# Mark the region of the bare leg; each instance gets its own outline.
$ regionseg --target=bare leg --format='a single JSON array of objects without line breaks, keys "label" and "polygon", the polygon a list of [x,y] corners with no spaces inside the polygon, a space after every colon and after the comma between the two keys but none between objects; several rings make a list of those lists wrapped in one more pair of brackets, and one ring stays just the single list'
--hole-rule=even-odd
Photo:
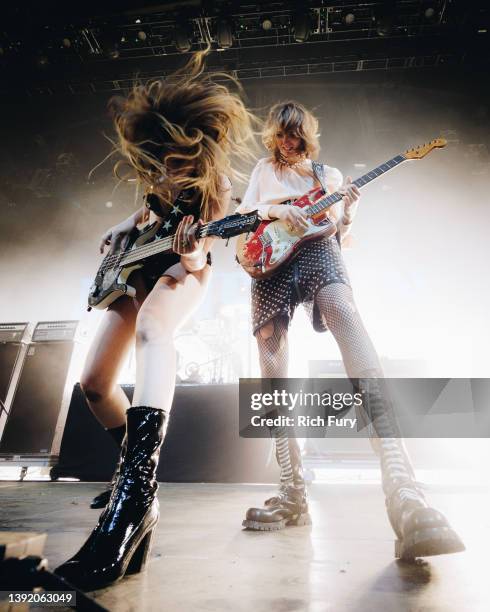
[{"label": "bare leg", "polygon": [[204,296],[211,270],[208,265],[201,272],[186,274],[178,263],[178,268],[172,266],[177,277],[165,276],[161,277],[139,311],[136,321],[136,349],[137,371],[133,402],[133,406],[146,406],[163,410],[167,412],[170,410],[174,393],[176,370],[176,357],[173,336],[175,331],[197,307]]},{"label": "bare leg", "polygon": [[81,378],[81,385],[91,410],[102,425],[106,428],[111,429],[125,424],[126,410],[129,406],[129,401],[120,386],[116,384],[117,376],[122,366],[134,339],[136,318],[139,309],[146,296],[146,289],[142,280],[136,271],[130,279],[137,289],[137,296],[133,299],[126,296],[120,298],[111,304],[105,313],[96,334],[89,351]]},{"label": "bare leg", "polygon": [[204,293],[210,272],[209,266],[199,273],[187,274],[179,264],[169,269],[178,278],[161,277],[140,308],[136,318],[137,374],[133,404],[126,412],[126,441],[117,478],[108,503],[95,528],[78,553],[57,569],[57,573],[85,590],[93,590],[114,582],[126,574],[140,571],[145,563],[151,543],[151,538],[159,519],[156,474],[160,450],[166,430],[167,412],[171,407],[175,383],[175,353],[173,345],[173,333],[198,304]]}]

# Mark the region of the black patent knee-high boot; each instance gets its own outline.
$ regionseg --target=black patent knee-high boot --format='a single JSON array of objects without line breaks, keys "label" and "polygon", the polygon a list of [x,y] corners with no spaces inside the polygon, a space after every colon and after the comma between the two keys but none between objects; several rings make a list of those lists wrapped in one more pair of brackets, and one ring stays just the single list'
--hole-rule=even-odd
[{"label": "black patent knee-high boot", "polygon": [[159,517],[159,508],[156,494],[158,487],[155,478],[160,448],[163,440],[166,420],[164,411],[146,407],[135,407],[127,410],[127,448],[118,479],[111,496],[110,502],[100,517],[97,525],[85,543],[76,555],[56,569],[55,572],[76,586],[85,590],[92,590],[106,586],[120,579],[126,574],[139,572],[143,568],[150,549],[151,538]]},{"label": "black patent knee-high boot", "polygon": [[422,557],[465,551],[465,546],[444,515],[430,506],[427,502],[415,479],[415,475],[398,430],[394,413],[382,384],[377,379],[371,379],[367,382],[369,401],[369,416],[377,437],[373,441],[373,445],[380,458],[383,488],[388,517],[397,538],[395,542],[395,557],[407,560]]},{"label": "black patent knee-high boot", "polygon": [[[300,450],[297,440],[293,438],[288,438],[288,446],[289,456],[292,473],[292,482],[282,482],[276,495],[265,501],[263,508],[248,508],[246,518],[242,523],[243,527],[251,530],[266,531],[273,531],[282,529],[288,526],[302,526],[311,524],[311,518],[309,512]],[[277,445],[276,446],[276,457],[280,466],[282,466]]]},{"label": "black patent knee-high boot", "polygon": [[106,490],[94,497],[90,504],[90,508],[95,509],[100,509],[105,507],[108,503],[110,499],[113,490],[117,482],[126,451],[127,441],[127,437],[125,436],[122,442],[120,449],[120,453],[118,461],[113,475],[110,482],[107,486]]}]

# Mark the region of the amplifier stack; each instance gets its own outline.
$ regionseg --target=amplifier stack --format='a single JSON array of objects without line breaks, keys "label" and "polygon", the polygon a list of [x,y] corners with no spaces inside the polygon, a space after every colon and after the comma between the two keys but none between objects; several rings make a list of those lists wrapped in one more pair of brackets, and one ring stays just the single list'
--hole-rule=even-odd
[{"label": "amplifier stack", "polygon": [[70,371],[78,321],[55,321],[51,322],[38,322],[30,339],[28,325],[24,323],[6,324],[0,325],[0,395],[2,410],[0,422],[0,461],[4,464],[25,466],[30,465],[49,465],[55,461],[58,454],[73,383]]}]

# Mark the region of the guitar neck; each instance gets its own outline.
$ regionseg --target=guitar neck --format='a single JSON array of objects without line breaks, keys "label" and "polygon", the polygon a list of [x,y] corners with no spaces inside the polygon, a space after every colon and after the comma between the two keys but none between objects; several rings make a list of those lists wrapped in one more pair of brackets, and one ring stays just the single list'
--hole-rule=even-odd
[{"label": "guitar neck", "polygon": [[[353,181],[353,184],[360,188],[374,180],[396,167],[407,159],[405,155],[400,154],[394,157]],[[314,215],[324,211],[331,207],[334,203],[341,201],[344,196],[337,191],[322,198],[308,208],[310,215]]]},{"label": "guitar neck", "polygon": [[118,265],[123,266],[128,266],[139,262],[152,256],[172,251],[174,235],[172,235],[140,246],[133,249],[124,254],[119,260]]},{"label": "guitar neck", "polygon": [[[120,258],[118,265],[123,266],[128,266],[139,262],[150,257],[168,252],[173,252],[172,248],[175,235],[171,235],[160,239],[144,244],[129,251]],[[213,222],[209,222],[200,226],[197,236],[199,238],[205,237],[210,234],[212,230]]]},{"label": "guitar neck", "polygon": [[[197,239],[212,237],[229,238],[245,232],[253,231],[261,221],[256,210],[254,212],[242,215],[238,214],[230,215],[222,219],[204,223],[197,228],[196,235]],[[153,256],[173,251],[172,247],[174,241],[175,235],[171,235],[163,238],[159,238],[132,249],[120,255],[117,261],[117,266],[129,266]]]}]

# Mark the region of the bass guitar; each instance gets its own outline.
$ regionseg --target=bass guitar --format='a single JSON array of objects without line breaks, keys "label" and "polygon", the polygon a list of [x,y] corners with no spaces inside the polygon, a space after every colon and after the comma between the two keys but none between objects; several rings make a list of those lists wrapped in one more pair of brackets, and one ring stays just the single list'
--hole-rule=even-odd
[{"label": "bass guitar", "polygon": [[[155,237],[162,223],[157,221],[139,231],[138,229],[131,235],[125,248],[117,253],[106,255],[99,268],[89,292],[88,301],[88,310],[105,308],[122,295],[135,296],[136,292],[135,288],[128,284],[128,278],[133,271],[143,267],[148,260],[172,251],[174,235],[161,238]],[[220,220],[209,222],[197,227],[195,236],[199,239],[213,236],[226,239],[245,233],[255,231],[260,223],[260,217],[256,211],[244,215],[236,214],[228,216]]]},{"label": "bass guitar", "polygon": [[[248,274],[254,278],[260,279],[269,277],[277,273],[282,266],[296,256],[303,245],[312,240],[316,240],[333,235],[336,231],[336,226],[328,217],[328,209],[343,198],[343,194],[337,191],[327,196],[321,188],[315,187],[300,198],[288,205],[299,207],[306,211],[309,227],[301,230],[290,230],[279,220],[265,220],[261,222],[255,231],[247,236],[242,235],[238,238],[236,259]],[[433,140],[419,147],[414,148],[394,157],[355,180],[353,184],[361,188],[406,161],[411,160],[421,159],[434,149],[446,146],[447,141],[441,138]]]}]

